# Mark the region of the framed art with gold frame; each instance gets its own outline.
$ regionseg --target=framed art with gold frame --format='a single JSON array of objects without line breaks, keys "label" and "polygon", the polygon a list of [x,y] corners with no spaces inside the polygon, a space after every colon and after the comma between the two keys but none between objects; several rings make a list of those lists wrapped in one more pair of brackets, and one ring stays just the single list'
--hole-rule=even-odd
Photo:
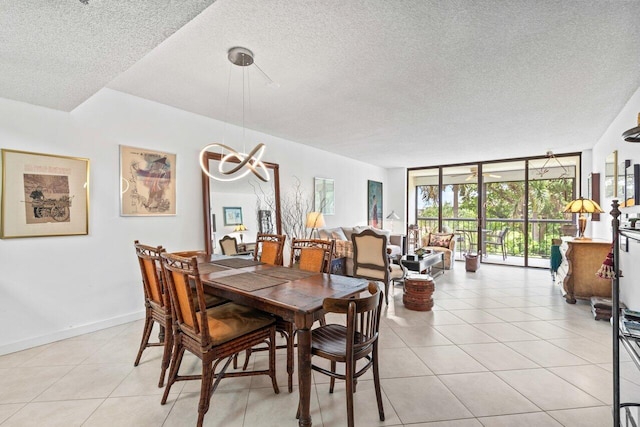
[{"label": "framed art with gold frame", "polygon": [[12,238],[81,235],[88,235],[89,211],[89,159],[48,154],[2,149],[2,191],[0,201],[0,238],[5,239]]}]

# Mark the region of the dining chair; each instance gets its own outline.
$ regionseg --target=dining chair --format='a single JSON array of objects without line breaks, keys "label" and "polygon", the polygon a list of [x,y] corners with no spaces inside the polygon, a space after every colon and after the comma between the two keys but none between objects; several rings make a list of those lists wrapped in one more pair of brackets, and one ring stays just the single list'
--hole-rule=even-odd
[{"label": "dining chair", "polygon": [[384,295],[386,304],[388,305],[388,301],[389,283],[393,280],[398,280],[404,277],[404,271],[401,266],[391,263],[387,251],[387,239],[385,235],[377,233],[370,229],[366,229],[358,233],[352,233],[354,269],[353,277],[359,277],[369,279],[382,281],[385,286],[385,290]]},{"label": "dining chair", "polygon": [[[144,292],[145,306],[145,321],[141,343],[133,366],[138,366],[144,350],[149,347],[164,346],[163,352],[160,377],[157,387],[163,387],[165,375],[168,368],[171,354],[172,342],[172,320],[170,303],[163,286],[160,255],[166,251],[162,246],[154,247],[141,244],[137,239],[134,243],[141,272]],[[158,343],[149,343],[150,336],[155,322],[162,327]]]},{"label": "dining chair", "polygon": [[[161,402],[164,406],[174,382],[201,379],[201,386],[197,426],[202,426],[204,416],[209,409],[211,397],[224,377],[234,377],[260,375],[269,375],[274,392],[279,393],[275,369],[275,321],[273,316],[255,309],[232,302],[227,303],[210,308],[206,308],[204,288],[199,275],[197,259],[177,256],[172,254],[161,253],[163,273],[169,290],[174,318],[173,326],[174,336],[173,352],[167,384]],[[265,370],[226,372],[236,353],[264,343],[269,347],[269,368]],[[178,375],[185,351],[189,351],[202,361],[202,373],[198,375]],[[191,298],[191,282],[195,283],[196,301]],[[221,368],[216,374],[216,370],[220,362],[224,362]]]},{"label": "dining chair", "polygon": [[509,231],[509,227],[504,227],[503,229],[497,232],[487,234],[484,242],[485,246],[500,247],[503,260],[506,260],[507,257],[505,243],[507,235]]},{"label": "dining chair", "polygon": [[237,238],[227,235],[226,235],[221,239],[219,241],[220,247],[223,255],[233,255],[238,254]]},{"label": "dining chair", "polygon": [[293,238],[291,242],[290,267],[313,272],[321,272],[330,273],[331,263],[335,244],[335,240],[305,239],[299,239]]},{"label": "dining chair", "polygon": [[286,237],[285,235],[268,234],[258,233],[256,239],[256,244],[254,254],[254,260],[259,261],[266,264],[283,266],[283,254]]},{"label": "dining chair", "polygon": [[[144,350],[149,347],[164,346],[161,367],[161,372],[158,387],[163,387],[165,374],[169,366],[172,344],[172,315],[168,291],[164,285],[161,263],[161,254],[167,252],[162,246],[154,247],[142,244],[137,239],[134,244],[141,272],[145,299],[145,321],[141,342],[134,366],[138,366]],[[205,303],[207,307],[212,307],[229,301],[207,293],[205,297]],[[155,322],[160,326],[159,342],[149,343],[150,336]]]},{"label": "dining chair", "polygon": [[[319,357],[330,361],[330,370],[314,364],[312,359],[312,369],[330,377],[330,385],[329,392],[333,393],[336,378],[346,381],[347,416],[348,426],[354,427],[354,418],[353,395],[356,391],[357,379],[365,373],[368,369],[372,368],[377,403],[380,422],[385,420],[381,391],[379,373],[378,348],[379,326],[382,303],[381,292],[376,282],[370,282],[368,289],[370,295],[357,298],[326,298],[323,303],[323,308],[326,313],[338,313],[346,316],[346,324],[329,324],[312,330],[311,347],[312,357]],[[345,363],[344,374],[339,373],[335,370],[337,363]],[[365,359],[366,363],[359,368],[355,365],[360,359]]]}]

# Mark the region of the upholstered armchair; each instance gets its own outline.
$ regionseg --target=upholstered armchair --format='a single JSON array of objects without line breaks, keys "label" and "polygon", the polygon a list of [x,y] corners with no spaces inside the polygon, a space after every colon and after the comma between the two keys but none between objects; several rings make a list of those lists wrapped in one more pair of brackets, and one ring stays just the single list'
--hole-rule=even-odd
[{"label": "upholstered armchair", "polygon": [[445,269],[451,269],[453,266],[453,257],[455,253],[456,237],[454,233],[428,233],[422,237],[422,247],[425,249],[437,252],[444,252],[444,265]]}]

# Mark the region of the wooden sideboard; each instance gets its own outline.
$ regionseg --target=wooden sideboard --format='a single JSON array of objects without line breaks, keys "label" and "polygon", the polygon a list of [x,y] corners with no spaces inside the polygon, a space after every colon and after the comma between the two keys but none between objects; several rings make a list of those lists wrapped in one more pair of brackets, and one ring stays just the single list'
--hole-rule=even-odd
[{"label": "wooden sideboard", "polygon": [[575,304],[577,299],[589,299],[593,296],[611,298],[611,281],[599,278],[596,273],[601,266],[611,248],[611,243],[606,241],[586,240],[573,240],[567,242],[568,247],[566,253],[566,257],[568,265],[568,271],[563,283],[566,302],[571,304]]}]

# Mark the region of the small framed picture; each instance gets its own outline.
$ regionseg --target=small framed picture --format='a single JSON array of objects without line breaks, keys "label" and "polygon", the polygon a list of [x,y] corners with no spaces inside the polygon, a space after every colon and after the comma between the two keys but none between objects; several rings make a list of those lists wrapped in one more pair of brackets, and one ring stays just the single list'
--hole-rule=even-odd
[{"label": "small framed picture", "polygon": [[2,192],[1,203],[0,238],[41,237],[50,236],[88,235],[89,181],[89,159],[2,149]]},{"label": "small framed picture", "polygon": [[243,223],[242,214],[242,207],[223,207],[224,225],[226,226],[239,225]]}]

